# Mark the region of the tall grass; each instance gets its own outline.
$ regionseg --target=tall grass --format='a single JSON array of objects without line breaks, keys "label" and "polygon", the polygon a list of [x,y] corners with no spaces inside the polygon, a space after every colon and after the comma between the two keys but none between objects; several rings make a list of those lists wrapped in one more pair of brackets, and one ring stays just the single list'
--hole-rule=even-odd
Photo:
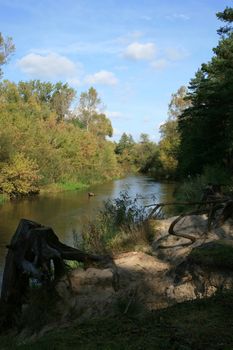
[{"label": "tall grass", "polygon": [[7,201],[8,199],[8,197],[4,194],[0,194],[0,205]]},{"label": "tall grass", "polygon": [[90,221],[84,226],[82,231],[83,243],[83,249],[97,253],[115,253],[137,249],[149,249],[149,243],[151,234],[147,220],[147,212],[145,208],[138,203],[138,197],[131,199],[127,191],[121,193],[119,198],[113,200],[109,200],[104,203],[104,208],[100,210],[95,219]]}]

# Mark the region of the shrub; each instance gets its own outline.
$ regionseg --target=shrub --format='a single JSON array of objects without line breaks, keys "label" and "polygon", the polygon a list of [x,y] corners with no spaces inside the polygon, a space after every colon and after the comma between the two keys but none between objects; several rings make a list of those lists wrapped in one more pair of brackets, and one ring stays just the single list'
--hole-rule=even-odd
[{"label": "shrub", "polygon": [[[203,175],[197,175],[194,177],[189,177],[177,188],[175,192],[175,196],[178,201],[184,201],[197,202],[201,200],[203,193],[203,189],[210,183],[214,184],[225,185],[225,190],[230,192],[231,186],[232,178],[230,173],[224,169],[218,166],[209,166],[204,167]],[[182,210],[182,207],[178,208]]]},{"label": "shrub", "polygon": [[38,174],[38,167],[35,161],[27,157],[22,153],[17,153],[12,159],[10,163],[4,165],[0,173],[0,191],[4,194],[8,194],[11,198],[18,197],[33,194],[39,193],[39,188],[38,184],[40,177]]},{"label": "shrub", "polygon": [[84,249],[98,253],[114,253],[122,251],[126,251],[130,249],[143,248],[148,245],[150,238],[149,226],[147,224],[147,212],[145,208],[139,205],[138,201],[138,197],[131,199],[127,191],[121,193],[119,198],[113,200],[109,200],[104,203],[104,208],[99,212],[94,220],[90,220],[86,226],[84,227],[82,232]]}]

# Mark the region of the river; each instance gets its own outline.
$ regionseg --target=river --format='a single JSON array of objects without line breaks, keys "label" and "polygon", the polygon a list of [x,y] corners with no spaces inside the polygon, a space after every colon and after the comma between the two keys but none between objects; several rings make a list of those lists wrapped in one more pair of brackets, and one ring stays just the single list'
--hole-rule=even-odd
[{"label": "river", "polygon": [[[171,201],[175,185],[173,184],[156,182],[152,178],[145,176],[134,175],[121,179],[111,181],[101,185],[97,185],[93,186],[86,191],[70,191],[48,194],[44,194],[34,198],[26,199],[20,201],[6,202],[0,206],[0,284],[1,284],[4,261],[6,253],[6,244],[8,244],[21,218],[26,218],[53,228],[55,232],[63,242],[72,245],[73,243],[73,231],[80,232],[83,225],[87,222],[89,218],[93,217],[98,209],[102,206],[105,200],[119,197],[121,192],[127,190],[130,196],[134,198],[137,194],[142,197],[141,202],[145,205],[156,202]],[[88,191],[92,192],[96,195],[92,197],[88,196]]]}]

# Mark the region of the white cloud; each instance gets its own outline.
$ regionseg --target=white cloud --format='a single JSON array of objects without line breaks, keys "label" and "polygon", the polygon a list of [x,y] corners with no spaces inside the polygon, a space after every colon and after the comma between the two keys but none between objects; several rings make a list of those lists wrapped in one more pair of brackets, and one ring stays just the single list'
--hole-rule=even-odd
[{"label": "white cloud", "polygon": [[184,20],[186,21],[190,19],[191,18],[187,15],[182,13],[174,13],[172,14],[165,17],[165,18],[169,20]]},{"label": "white cloud", "polygon": [[163,58],[159,59],[158,59],[151,62],[151,67],[156,70],[161,70],[167,67],[169,63],[166,59],[161,59]]},{"label": "white cloud", "polygon": [[133,44],[128,45],[124,53],[123,54],[125,58],[136,60],[152,60],[154,57],[156,52],[156,48],[154,43],[149,42],[149,43],[142,44],[137,42],[131,43]]},{"label": "white cloud", "polygon": [[46,55],[31,53],[18,60],[17,64],[20,69],[26,74],[34,78],[43,78],[47,79],[60,78],[73,78],[77,73],[77,65],[66,57],[55,53],[49,53]]},{"label": "white cloud", "polygon": [[187,57],[188,56],[188,52],[185,49],[181,48],[167,48],[166,51],[166,56],[169,60],[174,61],[182,60],[183,59]]},{"label": "white cloud", "polygon": [[112,72],[104,70],[103,70],[91,75],[87,75],[84,80],[85,83],[90,84],[109,85],[115,85],[118,83],[118,79],[116,77]]}]

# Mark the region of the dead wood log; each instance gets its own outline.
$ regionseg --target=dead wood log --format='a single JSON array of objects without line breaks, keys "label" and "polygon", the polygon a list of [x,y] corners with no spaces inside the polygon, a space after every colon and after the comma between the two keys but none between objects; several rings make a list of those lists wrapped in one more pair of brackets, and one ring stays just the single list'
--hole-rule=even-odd
[{"label": "dead wood log", "polygon": [[212,226],[221,226],[228,219],[233,217],[233,201],[231,198],[221,195],[221,191],[219,186],[213,187],[208,187],[201,201],[197,202],[175,202],[159,203],[155,204],[147,205],[148,208],[153,207],[148,216],[148,219],[159,217],[159,214],[162,208],[166,206],[176,206],[180,205],[191,206],[195,206],[198,208],[196,210],[189,212],[183,213],[176,218],[171,224],[168,230],[168,233],[175,236],[189,239],[191,241],[190,244],[194,243],[197,239],[193,236],[188,234],[182,233],[178,233],[174,231],[175,225],[182,219],[187,216],[194,215],[200,215],[207,214],[208,218],[208,223],[207,228],[209,232]]},{"label": "dead wood log", "polygon": [[112,268],[115,275],[114,283],[117,283],[117,272],[112,258],[109,256],[94,255],[69,246],[60,242],[57,236],[51,228],[43,226],[35,222],[25,219],[21,219],[15,233],[12,238],[10,243],[7,247],[8,251],[6,258],[1,291],[1,301],[5,303],[13,305],[20,309],[29,287],[30,278],[36,279],[43,284],[47,284],[54,280],[58,279],[61,275],[65,273],[65,264],[64,260],[75,260],[86,263],[97,263],[103,266],[107,266]]}]

